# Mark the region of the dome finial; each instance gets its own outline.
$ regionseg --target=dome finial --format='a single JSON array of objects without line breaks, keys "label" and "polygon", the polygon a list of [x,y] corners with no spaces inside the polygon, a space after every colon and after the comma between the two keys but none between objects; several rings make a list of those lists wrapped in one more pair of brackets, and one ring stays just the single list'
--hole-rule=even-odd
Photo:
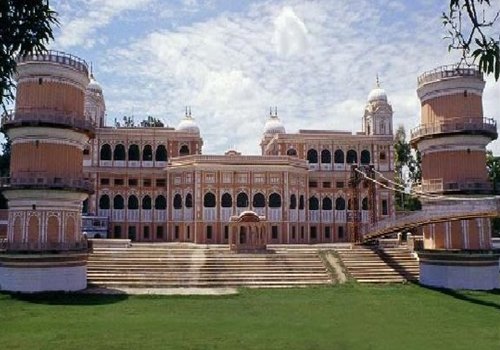
[{"label": "dome finial", "polygon": [[376,77],[376,87],[379,88],[380,88],[380,84],[379,75],[377,72]]}]

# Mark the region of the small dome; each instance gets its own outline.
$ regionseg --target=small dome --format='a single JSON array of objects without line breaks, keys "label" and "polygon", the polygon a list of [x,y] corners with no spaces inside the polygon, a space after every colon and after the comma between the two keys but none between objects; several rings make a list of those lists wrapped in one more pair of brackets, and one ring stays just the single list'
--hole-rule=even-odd
[{"label": "small dome", "polygon": [[194,120],[195,119],[190,116],[192,115],[186,115],[181,121],[178,126],[177,129],[178,131],[182,131],[190,133],[198,133],[200,132],[199,128]]},{"label": "small dome", "polygon": [[95,80],[93,74],[91,74],[90,81],[88,85],[87,84],[87,89],[90,90],[97,92],[101,92],[102,94],[102,88],[99,83]]},{"label": "small dome", "polygon": [[372,102],[379,101],[387,102],[387,95],[385,90],[379,87],[377,87],[370,92],[368,96],[368,102]]},{"label": "small dome", "polygon": [[282,134],[286,133],[284,126],[280,120],[277,115],[271,115],[267,121],[266,122],[264,128],[264,134],[270,135],[273,134]]}]

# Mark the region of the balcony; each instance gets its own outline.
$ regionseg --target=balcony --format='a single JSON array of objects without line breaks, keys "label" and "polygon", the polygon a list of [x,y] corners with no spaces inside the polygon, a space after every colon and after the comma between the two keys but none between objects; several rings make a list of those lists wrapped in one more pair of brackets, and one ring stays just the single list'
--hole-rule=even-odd
[{"label": "balcony", "polygon": [[48,50],[41,53],[36,53],[17,57],[16,60],[17,64],[20,64],[30,62],[44,62],[62,64],[67,65],[87,75],[89,73],[88,69],[88,65],[86,61],[76,56],[60,51]]},{"label": "balcony", "polygon": [[59,110],[52,108],[24,108],[14,111],[10,111],[2,115],[1,124],[1,129],[4,130],[11,128],[29,126],[52,127],[70,129],[77,131],[86,133],[90,137],[94,137],[95,133],[95,123],[91,120],[86,118],[82,115],[78,115],[74,113]]},{"label": "balcony", "polygon": [[85,192],[90,193],[94,192],[92,182],[82,178],[62,177],[52,176],[46,173],[26,172],[24,173],[20,173],[19,176],[13,177],[6,177],[0,178],[0,187],[4,189],[53,189]]},{"label": "balcony", "polygon": [[437,179],[432,179],[422,180],[421,184],[415,187],[415,191],[419,192],[428,193],[482,193],[487,194],[492,192],[492,183],[479,179],[467,179],[459,181],[451,182],[444,182],[443,179],[439,178]]},{"label": "balcony", "polygon": [[445,65],[424,73],[419,76],[417,80],[419,87],[427,83],[428,83],[446,78],[455,77],[461,77],[465,76],[472,77],[476,77],[482,80],[483,76],[481,72],[477,66],[463,67],[456,65]]},{"label": "balcony", "polygon": [[493,140],[498,138],[496,121],[492,118],[457,117],[441,122],[421,125],[415,128],[410,131],[411,139],[411,143],[414,144],[424,138],[428,138],[434,136],[440,136],[457,134],[461,134],[484,135],[491,138]]},{"label": "balcony", "polygon": [[87,251],[88,245],[86,239],[81,241],[71,242],[5,242],[4,245],[7,252],[70,252]]}]

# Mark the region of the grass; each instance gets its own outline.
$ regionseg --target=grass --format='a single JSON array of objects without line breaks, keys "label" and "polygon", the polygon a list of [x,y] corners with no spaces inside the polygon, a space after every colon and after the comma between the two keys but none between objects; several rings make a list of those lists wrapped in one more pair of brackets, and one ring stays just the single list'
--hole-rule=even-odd
[{"label": "grass", "polygon": [[449,292],[427,289],[413,285],[399,286],[365,286],[350,283],[341,286],[303,289],[243,290],[239,295],[214,297],[204,296],[175,297],[107,295],[51,294],[31,296],[0,294],[0,343],[2,349],[244,349],[473,349],[500,349],[500,292]]}]

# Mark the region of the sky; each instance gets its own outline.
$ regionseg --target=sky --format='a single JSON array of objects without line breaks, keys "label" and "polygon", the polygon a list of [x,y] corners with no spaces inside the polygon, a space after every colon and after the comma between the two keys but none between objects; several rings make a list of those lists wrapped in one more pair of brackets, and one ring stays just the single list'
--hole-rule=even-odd
[{"label": "sky", "polygon": [[[186,105],[190,107],[204,139],[203,154],[220,154],[231,148],[246,154],[260,154],[259,144],[270,106],[276,106],[287,132],[296,132],[300,129],[325,129],[359,131],[368,94],[375,86],[377,74],[394,110],[393,126],[404,125],[407,131],[419,124],[420,105],[416,93],[417,75],[439,66],[457,62],[460,54],[448,52],[441,16],[448,1],[420,0],[402,1],[380,0],[242,1],[160,0],[54,0],[49,4],[58,12],[60,25],[55,31],[55,40],[49,47],[74,54],[92,63],[94,75],[103,88],[106,104],[108,125],[125,115],[134,117],[137,123],[150,114],[175,127],[183,117]],[[500,83],[488,78],[483,97],[485,117],[500,118]],[[495,154],[500,154],[500,141],[489,144]],[[492,0],[493,6],[499,6],[499,0]]]}]

